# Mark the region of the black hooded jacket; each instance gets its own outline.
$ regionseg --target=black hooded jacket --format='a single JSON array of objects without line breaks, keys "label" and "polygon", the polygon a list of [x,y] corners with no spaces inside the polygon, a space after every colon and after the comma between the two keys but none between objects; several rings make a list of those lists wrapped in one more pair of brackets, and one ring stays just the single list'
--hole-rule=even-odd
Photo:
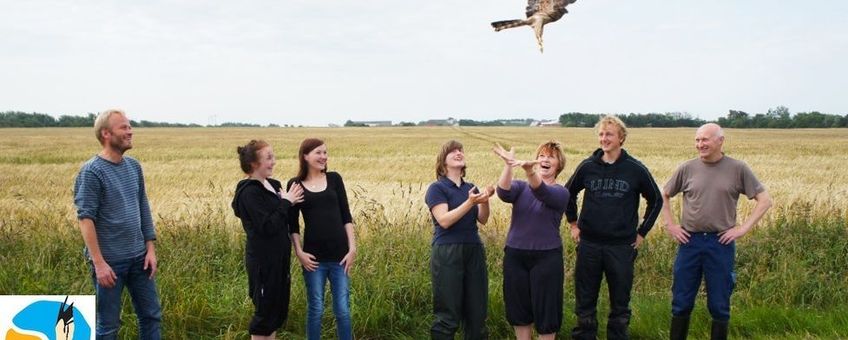
[{"label": "black hooded jacket", "polygon": [[[609,164],[602,160],[603,150],[599,148],[588,158],[578,165],[566,186],[574,198],[569,201],[566,210],[566,217],[569,222],[577,221],[581,238],[596,243],[617,245],[633,243],[636,239],[638,225],[638,234],[645,237],[652,227],[661,210],[663,201],[658,187],[649,171],[645,166],[622,149],[620,157],[613,163]],[[638,219],[639,199],[640,195],[646,200],[647,205],[641,226]],[[580,192],[585,189],[585,193],[579,218],[577,214],[577,198]]]},{"label": "black hooded jacket", "polygon": [[[252,179],[244,179],[237,184],[236,191],[232,203],[232,207],[236,216],[240,218],[247,237],[246,248],[246,260],[248,264],[276,263],[289,262],[291,245],[288,229],[288,215],[291,203],[266,189],[260,181]],[[274,189],[279,192],[281,185],[279,181],[269,178],[269,182]]]}]

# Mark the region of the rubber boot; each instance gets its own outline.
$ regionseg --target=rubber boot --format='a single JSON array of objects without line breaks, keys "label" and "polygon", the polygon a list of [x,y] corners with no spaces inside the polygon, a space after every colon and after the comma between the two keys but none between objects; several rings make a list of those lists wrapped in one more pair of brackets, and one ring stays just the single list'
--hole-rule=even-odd
[{"label": "rubber boot", "polygon": [[711,340],[726,340],[728,335],[728,321],[723,321],[713,320],[711,330]]},{"label": "rubber boot", "polygon": [[578,318],[577,326],[573,328],[572,333],[572,339],[577,340],[592,340],[597,339],[597,330],[598,324],[596,319],[593,315],[592,317],[588,317]]},{"label": "rubber boot", "polygon": [[690,316],[673,316],[671,321],[670,338],[672,340],[684,340],[687,338],[690,319]]}]

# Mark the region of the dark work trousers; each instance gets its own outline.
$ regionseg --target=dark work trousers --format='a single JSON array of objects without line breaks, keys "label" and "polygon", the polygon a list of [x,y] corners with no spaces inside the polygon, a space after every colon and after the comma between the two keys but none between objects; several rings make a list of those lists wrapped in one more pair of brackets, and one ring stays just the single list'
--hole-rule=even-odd
[{"label": "dark work trousers", "polygon": [[607,339],[630,339],[628,330],[631,313],[629,306],[631,289],[633,284],[634,262],[638,252],[630,244],[616,245],[607,245],[581,240],[577,248],[577,256],[575,270],[575,289],[577,325],[572,332],[572,338],[577,339],[596,339],[598,325],[596,315],[596,309],[602,278],[605,275],[609,291],[610,305],[607,327]]},{"label": "dark work trousers", "polygon": [[447,244],[432,246],[430,264],[433,295],[433,305],[435,318],[431,330],[431,339],[452,339],[462,323],[466,339],[487,339],[487,334],[485,324],[487,309],[488,283],[485,252],[482,244]]},{"label": "dark work trousers", "polygon": [[692,232],[688,243],[679,245],[673,269],[673,288],[672,312],[674,316],[689,316],[694,307],[697,294],[703,277],[706,287],[708,309],[713,319],[719,321],[728,321],[730,317],[730,298],[735,285],[736,274],[734,273],[735,251],[735,241],[725,245],[719,243],[720,236],[715,233],[700,233]]}]

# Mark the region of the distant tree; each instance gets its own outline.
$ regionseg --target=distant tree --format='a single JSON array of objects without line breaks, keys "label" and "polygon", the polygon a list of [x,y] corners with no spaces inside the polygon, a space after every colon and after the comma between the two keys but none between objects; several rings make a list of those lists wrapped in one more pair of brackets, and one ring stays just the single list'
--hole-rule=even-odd
[{"label": "distant tree", "polygon": [[219,127],[262,127],[258,124],[242,123],[236,122],[226,122],[216,126]]},{"label": "distant tree", "polygon": [[75,116],[63,115],[59,117],[58,122],[58,126],[65,127],[92,127],[97,116],[93,113],[88,113],[88,116]]},{"label": "distant tree", "polygon": [[729,110],[727,117],[727,121],[723,126],[734,128],[745,128],[750,126],[749,114],[743,111]]},{"label": "distant tree", "polygon": [[572,113],[567,113],[560,116],[559,119],[561,126],[570,127],[592,127],[600,120],[601,114],[589,114],[577,112],[570,112]]},{"label": "distant tree", "polygon": [[344,125],[346,127],[367,127],[367,125],[366,124],[354,122],[350,120],[347,120]]},{"label": "distant tree", "polygon": [[794,122],[793,127],[800,128],[818,128],[829,127],[826,120],[827,116],[817,111],[811,112],[800,112],[796,114],[793,120]]},{"label": "distant tree", "polygon": [[0,127],[50,127],[57,126],[56,119],[49,115],[38,113],[29,113],[14,111],[8,111],[0,114]]},{"label": "distant tree", "polygon": [[412,122],[404,122],[402,121],[397,125],[406,127],[411,126],[416,126],[416,124]]}]

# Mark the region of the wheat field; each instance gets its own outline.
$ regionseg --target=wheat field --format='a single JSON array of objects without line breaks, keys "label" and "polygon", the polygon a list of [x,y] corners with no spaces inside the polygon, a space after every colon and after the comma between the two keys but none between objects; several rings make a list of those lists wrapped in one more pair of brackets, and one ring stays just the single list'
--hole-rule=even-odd
[{"label": "wheat field", "polygon": [[[164,311],[163,330],[166,339],[245,339],[251,309],[243,266],[244,232],[229,206],[236,182],[242,178],[234,148],[252,139],[264,139],[272,144],[278,159],[274,176],[284,181],[296,174],[296,150],[302,138],[322,137],[329,147],[329,168],[343,175],[357,227],[359,252],[352,276],[352,306],[354,333],[361,339],[427,338],[431,314],[428,256],[432,226],[422,196],[434,177],[434,162],[441,143],[453,138],[465,144],[469,181],[479,184],[495,184],[503,163],[490,151],[495,142],[516,148],[517,157],[529,158],[539,143],[555,138],[564,144],[567,162],[558,182],[564,183],[576,165],[598,147],[592,128],[467,128],[394,127],[390,128],[135,128],[134,148],[127,153],[141,161],[158,235],[157,247],[160,264],[158,283]],[[748,163],[776,202],[759,226],[738,242],[737,260],[738,281],[734,295],[730,335],[740,338],[848,338],[848,156],[848,129],[773,130],[728,130],[725,153]],[[72,196],[73,181],[82,163],[100,150],[92,129],[0,129],[0,294],[93,294],[76,220]],[[676,247],[657,222],[640,252],[633,291],[631,332],[634,339],[666,338],[670,309],[671,265]],[[643,162],[662,186],[679,163],[694,157],[694,128],[631,129],[624,148]],[[481,228],[489,263],[489,330],[492,338],[508,338],[512,334],[503,312],[500,260],[509,222],[509,206],[493,198],[491,222]],[[290,317],[278,337],[298,339],[304,336],[305,309],[302,275],[294,268]],[[574,325],[572,276],[574,248],[564,229],[566,269],[565,317],[560,336],[565,337]],[[704,299],[699,298],[690,333],[693,338],[707,337],[709,322]],[[135,337],[135,321],[126,302],[121,337]],[[325,337],[333,338],[330,306],[325,312]],[[754,203],[742,199],[739,204],[740,216],[747,216]],[[607,303],[602,294],[599,313],[602,331]],[[673,201],[675,213],[680,210],[678,197]]]}]

